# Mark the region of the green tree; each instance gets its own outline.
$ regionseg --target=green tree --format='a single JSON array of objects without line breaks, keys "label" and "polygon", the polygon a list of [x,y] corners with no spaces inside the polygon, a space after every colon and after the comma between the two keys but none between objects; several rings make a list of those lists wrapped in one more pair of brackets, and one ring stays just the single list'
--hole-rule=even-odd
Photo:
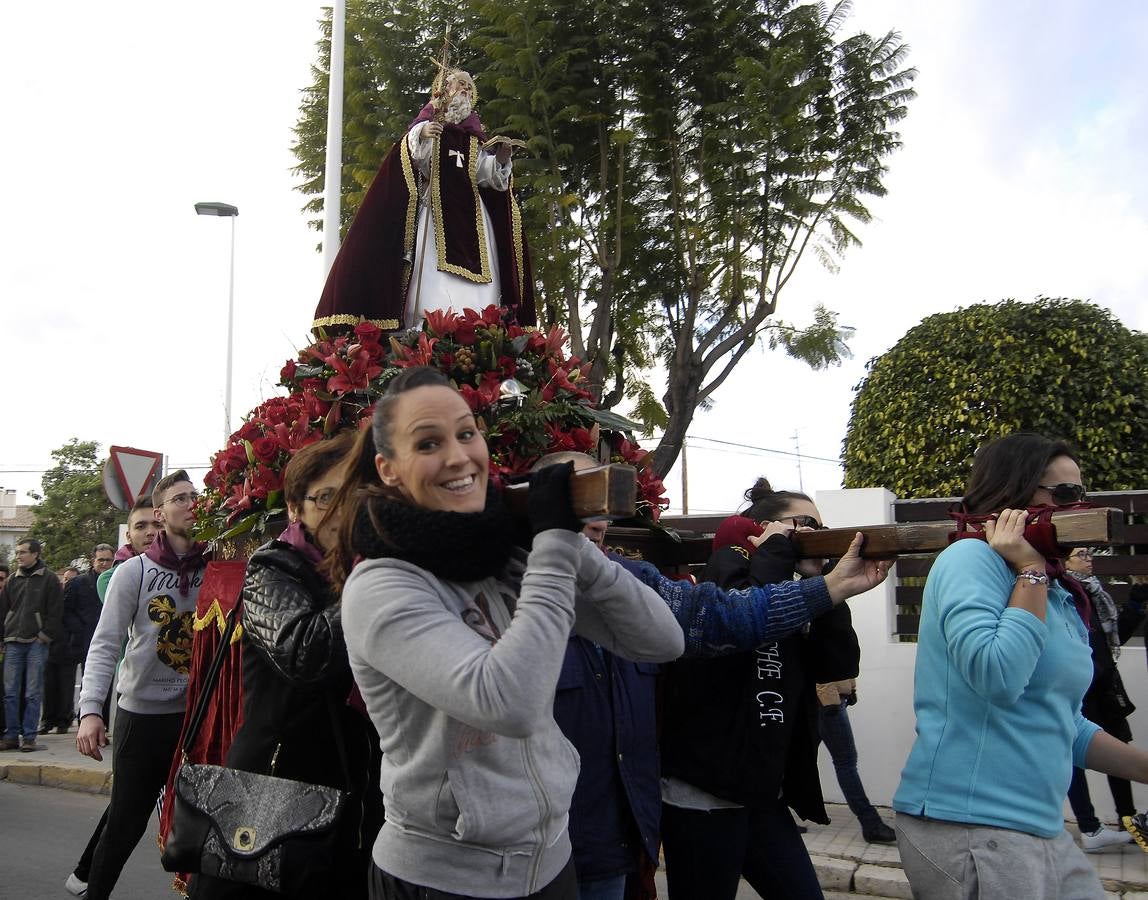
[{"label": "green tree", "polygon": [[[800,328],[775,318],[780,297],[801,261],[811,254],[830,265],[857,239],[850,223],[869,220],[864,198],[884,194],[885,159],[900,145],[894,125],[905,115],[915,71],[905,67],[907,48],[897,34],[840,36],[849,7],[779,0],[522,1],[468,0],[457,11],[458,61],[477,70],[486,130],[523,136],[530,149],[514,166],[542,297],[542,319],[569,328],[573,353],[590,362],[604,409],[629,399],[638,417],[665,430],[653,462],[660,475],[673,465],[697,406],[707,403],[742,358],[760,341],[821,366],[838,362],[849,332],[820,306],[811,323]],[[345,216],[349,216],[382,156],[427,91],[436,39],[442,39],[443,4],[426,0],[348,4],[348,60],[352,44],[370,59],[361,72],[349,61],[346,72]],[[329,53],[328,26],[297,130],[302,190],[313,194],[322,189],[322,137]],[[668,386],[660,399],[647,378],[655,362],[668,372]]]},{"label": "green tree", "polygon": [[43,558],[52,569],[61,569],[75,559],[88,556],[96,542],[116,543],[121,514],[109,502],[103,489],[101,476],[102,464],[99,460],[99,446],[96,442],[73,439],[51,453],[56,465],[44,473],[42,480],[43,495],[31,495],[40,502],[34,508],[34,534],[44,545]]},{"label": "green tree", "polygon": [[960,496],[976,449],[989,439],[1025,429],[1068,440],[1079,452],[1087,486],[1093,490],[1124,490],[1142,487],[1148,479],[1148,410],[1143,381],[1148,368],[1148,335],[1128,330],[1108,312],[1084,300],[1039,298],[1029,304],[1010,299],[993,305],[983,304],[925,318],[886,353],[869,361],[867,375],[857,387],[844,444],[845,487],[883,486],[902,497]]}]

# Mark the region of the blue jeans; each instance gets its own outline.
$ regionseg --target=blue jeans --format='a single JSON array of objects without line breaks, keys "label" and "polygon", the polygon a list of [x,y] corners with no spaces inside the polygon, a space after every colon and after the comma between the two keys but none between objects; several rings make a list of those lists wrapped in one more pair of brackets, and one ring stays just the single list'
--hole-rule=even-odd
[{"label": "blue jeans", "polygon": [[[48,645],[37,641],[29,643],[10,641],[5,643],[4,671],[6,739],[13,740],[21,733],[26,741],[34,741],[38,734],[43,684],[43,673],[48,651]],[[23,721],[20,721],[20,710],[21,694],[23,694],[25,705]]]},{"label": "blue jeans", "polygon": [[578,900],[624,900],[626,885],[626,875],[617,876],[578,884]]},{"label": "blue jeans", "polygon": [[837,707],[819,705],[819,729],[822,740],[830,751],[839,785],[849,808],[863,826],[877,824],[880,820],[879,814],[869,801],[861,781],[857,767],[858,756],[847,711],[847,702],[843,698]]}]

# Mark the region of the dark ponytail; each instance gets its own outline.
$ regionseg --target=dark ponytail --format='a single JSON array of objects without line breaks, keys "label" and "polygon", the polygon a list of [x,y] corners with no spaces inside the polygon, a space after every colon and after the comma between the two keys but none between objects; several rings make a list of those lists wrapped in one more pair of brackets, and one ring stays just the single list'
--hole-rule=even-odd
[{"label": "dark ponytail", "polygon": [[813,502],[809,496],[801,492],[783,491],[774,491],[766,478],[760,476],[751,488],[745,490],[744,497],[751,505],[740,514],[756,521],[774,521],[780,518],[786,509],[795,501]]},{"label": "dark ponytail", "polygon": [[[396,405],[400,396],[407,391],[424,386],[442,386],[454,389],[441,370],[423,366],[406,368],[389,381],[385,391],[375,404],[370,426],[362,429],[346,458],[343,484],[334,498],[330,514],[338,509],[340,520],[335,548],[327,555],[324,568],[336,592],[340,592],[361,550],[355,543],[355,527],[364,507],[369,511],[371,498],[380,497],[405,503],[405,499],[398,489],[384,485],[378,475],[375,459],[378,454],[392,459],[394,451],[391,429]],[[382,530],[371,516],[377,532]]]}]

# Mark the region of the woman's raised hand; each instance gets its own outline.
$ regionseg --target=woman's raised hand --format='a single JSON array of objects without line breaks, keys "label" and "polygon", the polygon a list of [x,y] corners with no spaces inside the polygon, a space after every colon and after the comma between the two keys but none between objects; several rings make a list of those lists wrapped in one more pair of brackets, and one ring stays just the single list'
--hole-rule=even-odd
[{"label": "woman's raised hand", "polygon": [[749,542],[758,547],[770,537],[776,534],[788,535],[795,530],[794,528],[782,521],[770,521],[765,527],[761,535],[756,536],[750,535],[748,537]]},{"label": "woman's raised hand", "polygon": [[1018,571],[1030,568],[1043,570],[1046,564],[1045,560],[1024,537],[1028,516],[1027,510],[1003,509],[994,520],[990,519],[985,524],[985,533],[988,544],[1012,566]]}]

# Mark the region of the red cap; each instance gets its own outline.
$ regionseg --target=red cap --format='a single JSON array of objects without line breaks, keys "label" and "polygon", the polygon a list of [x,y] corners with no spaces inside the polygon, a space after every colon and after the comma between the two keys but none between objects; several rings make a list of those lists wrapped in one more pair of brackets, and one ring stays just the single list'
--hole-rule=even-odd
[{"label": "red cap", "polygon": [[713,543],[714,551],[729,546],[739,546],[752,553],[757,548],[747,539],[751,536],[760,536],[764,530],[762,526],[752,519],[739,515],[730,517],[723,521],[716,532]]}]

